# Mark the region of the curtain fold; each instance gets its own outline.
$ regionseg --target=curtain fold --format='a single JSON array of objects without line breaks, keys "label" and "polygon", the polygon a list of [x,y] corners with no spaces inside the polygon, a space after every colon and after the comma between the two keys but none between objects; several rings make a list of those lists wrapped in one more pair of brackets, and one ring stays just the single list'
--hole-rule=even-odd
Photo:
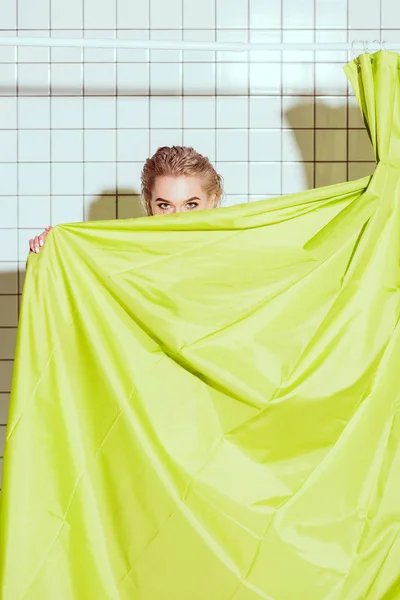
[{"label": "curtain fold", "polygon": [[400,597],[400,414],[400,327],[400,151],[399,56],[389,52],[364,55],[344,67],[362,110],[378,162],[373,177],[274,199],[197,214],[57,226],[51,233],[41,253],[30,257],[23,297],[5,453],[0,522],[1,600],[394,600]]}]

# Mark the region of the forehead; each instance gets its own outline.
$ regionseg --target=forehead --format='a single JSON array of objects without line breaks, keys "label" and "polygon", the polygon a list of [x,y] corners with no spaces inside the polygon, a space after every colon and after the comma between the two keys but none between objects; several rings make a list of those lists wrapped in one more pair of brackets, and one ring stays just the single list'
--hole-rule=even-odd
[{"label": "forehead", "polygon": [[164,176],[156,178],[152,195],[153,199],[160,198],[171,201],[183,201],[193,197],[203,198],[205,195],[204,189],[202,187],[202,181],[196,177],[180,176],[182,177],[170,177]]}]

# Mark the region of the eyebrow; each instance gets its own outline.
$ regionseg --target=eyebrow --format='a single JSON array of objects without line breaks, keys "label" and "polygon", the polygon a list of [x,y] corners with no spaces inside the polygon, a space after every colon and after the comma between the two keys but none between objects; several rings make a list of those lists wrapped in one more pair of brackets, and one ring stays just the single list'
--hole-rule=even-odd
[{"label": "eyebrow", "polygon": [[[168,200],[162,198],[158,198],[154,201],[159,202],[161,202],[170,204],[171,202]],[[192,197],[183,201],[186,202],[184,203],[196,200],[200,200],[200,198],[196,197]]]}]

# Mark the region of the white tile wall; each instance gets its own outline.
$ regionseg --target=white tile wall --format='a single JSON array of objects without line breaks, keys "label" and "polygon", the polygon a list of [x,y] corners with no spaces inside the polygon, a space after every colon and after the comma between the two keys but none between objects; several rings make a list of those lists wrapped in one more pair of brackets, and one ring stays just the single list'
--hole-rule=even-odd
[{"label": "white tile wall", "polygon": [[[18,308],[29,238],[47,225],[87,219],[126,218],[140,215],[140,173],[144,159],[161,145],[180,144],[192,145],[212,159],[225,179],[227,206],[360,177],[373,172],[373,155],[355,99],[350,93],[342,69],[348,54],[335,52],[265,52],[243,53],[199,51],[164,51],[62,48],[0,48],[0,324],[0,451],[3,443],[10,387]],[[0,35],[40,36],[202,41],[339,41],[382,38],[390,42],[400,40],[400,3],[394,0],[349,0],[140,0],[1,0],[0,5]]]}]

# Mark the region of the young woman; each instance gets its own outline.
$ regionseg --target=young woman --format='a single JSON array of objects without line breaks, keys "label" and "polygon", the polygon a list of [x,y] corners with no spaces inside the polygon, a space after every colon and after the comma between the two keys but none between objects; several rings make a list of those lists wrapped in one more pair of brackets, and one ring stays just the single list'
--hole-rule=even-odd
[{"label": "young woman", "polygon": [[[207,157],[201,155],[190,147],[173,146],[159,148],[155,154],[145,162],[141,176],[142,201],[148,216],[169,214],[214,208],[219,205],[223,194],[223,188],[222,177],[217,173]],[[49,225],[44,232],[29,241],[30,251],[38,253],[43,245],[51,228]]]}]

